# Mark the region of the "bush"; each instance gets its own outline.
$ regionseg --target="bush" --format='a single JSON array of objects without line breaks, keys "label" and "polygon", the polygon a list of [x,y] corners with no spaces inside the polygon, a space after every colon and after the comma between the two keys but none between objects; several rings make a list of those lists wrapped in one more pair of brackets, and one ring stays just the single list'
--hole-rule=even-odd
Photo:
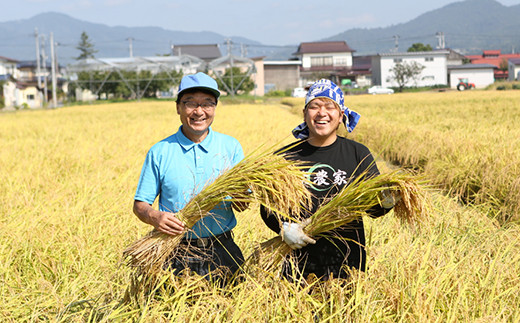
[{"label": "bush", "polygon": [[519,88],[520,90],[520,84],[516,84],[516,83],[512,85],[512,89],[518,90]]},{"label": "bush", "polygon": [[496,90],[500,90],[498,91],[502,90],[506,90],[506,86],[502,85],[498,86],[497,86]]},{"label": "bush", "polygon": [[284,90],[286,91],[280,90],[272,90],[265,94],[265,96],[272,97],[280,97],[291,96],[291,90]]}]

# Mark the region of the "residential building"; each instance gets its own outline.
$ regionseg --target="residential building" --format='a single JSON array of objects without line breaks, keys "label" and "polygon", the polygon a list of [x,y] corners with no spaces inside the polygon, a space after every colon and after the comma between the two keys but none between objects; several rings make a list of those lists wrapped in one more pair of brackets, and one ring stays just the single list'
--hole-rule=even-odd
[{"label": "residential building", "polygon": [[494,76],[495,80],[504,80],[508,79],[508,60],[514,58],[520,58],[520,54],[502,54],[500,50],[484,50],[481,55],[466,55],[466,58],[473,64],[490,64],[495,66]]},{"label": "residential building", "polygon": [[18,62],[17,60],[1,56],[0,57],[0,75],[10,75],[15,78],[19,77],[18,76],[18,72],[17,67]]},{"label": "residential building", "polygon": [[356,81],[359,87],[368,87],[372,85],[372,67],[371,63],[372,57],[370,56],[353,56],[353,62],[352,69],[347,74],[350,80]]},{"label": "residential building", "polygon": [[325,42],[308,42],[300,43],[297,52],[293,54],[301,61],[300,74],[300,84],[306,84],[309,82],[313,82],[320,78],[328,78],[340,85],[343,78],[354,80],[356,75],[352,74],[353,58],[353,54],[354,50],[349,47],[345,41],[327,41]]},{"label": "residential building", "polygon": [[372,83],[375,85],[381,85],[384,87],[398,87],[397,83],[393,78],[393,74],[390,70],[397,64],[410,64],[414,61],[424,67],[420,75],[415,78],[412,83],[405,86],[415,86],[420,87],[425,86],[444,85],[448,85],[448,76],[447,69],[450,50],[440,50],[417,52],[402,52],[382,53],[372,57]]},{"label": "residential building", "polygon": [[511,81],[520,81],[520,58],[510,58],[508,62],[508,80]]}]

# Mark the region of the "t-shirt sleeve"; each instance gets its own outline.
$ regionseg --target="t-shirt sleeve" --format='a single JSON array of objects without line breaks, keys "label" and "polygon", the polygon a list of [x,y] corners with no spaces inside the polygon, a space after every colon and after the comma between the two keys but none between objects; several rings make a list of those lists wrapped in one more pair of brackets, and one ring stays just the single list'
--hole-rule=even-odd
[{"label": "t-shirt sleeve", "polygon": [[280,230],[280,224],[275,214],[271,212],[265,207],[262,204],[260,207],[260,212],[262,219],[267,226],[273,231],[278,234],[279,234]]},{"label": "t-shirt sleeve", "polygon": [[366,172],[366,177],[372,177],[377,176],[380,174],[373,156],[370,151],[366,146],[360,144],[357,148],[358,170],[357,169],[358,176]]},{"label": "t-shirt sleeve", "polygon": [[160,175],[159,168],[155,160],[153,150],[150,150],[147,154],[142,168],[140,177],[134,198],[135,200],[142,201],[152,204],[160,192]]}]

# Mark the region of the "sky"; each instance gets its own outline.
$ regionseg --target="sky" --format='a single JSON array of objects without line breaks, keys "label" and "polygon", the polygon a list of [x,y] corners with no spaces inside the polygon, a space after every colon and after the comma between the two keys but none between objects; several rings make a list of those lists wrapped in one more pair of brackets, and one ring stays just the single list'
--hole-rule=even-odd
[{"label": "sky", "polygon": [[[151,26],[177,31],[212,31],[228,37],[239,36],[260,42],[266,45],[293,45],[296,40],[306,39],[310,41],[326,38],[353,28],[371,28],[384,27],[407,22],[424,13],[458,1],[454,0],[402,0],[398,1],[378,0],[365,0],[328,2],[319,0],[222,0],[218,1],[212,0],[181,1],[173,0],[0,0],[0,22],[27,19],[41,13],[53,11],[63,13],[80,20],[112,26],[124,26],[128,27]],[[520,0],[496,0],[503,5],[508,6],[520,4]]]}]

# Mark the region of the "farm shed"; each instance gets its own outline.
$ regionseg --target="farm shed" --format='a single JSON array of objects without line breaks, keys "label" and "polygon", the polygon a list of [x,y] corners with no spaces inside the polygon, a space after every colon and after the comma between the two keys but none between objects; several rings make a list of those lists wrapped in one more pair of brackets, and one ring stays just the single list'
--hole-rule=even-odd
[{"label": "farm shed", "polygon": [[291,89],[302,86],[300,79],[300,71],[301,61],[297,60],[289,60],[285,61],[264,61],[264,73],[265,81],[266,93],[270,90],[279,90],[283,91]]},{"label": "farm shed", "polygon": [[[152,75],[152,79],[144,81],[152,81],[158,73],[163,72],[169,73],[182,71],[185,74],[189,74],[204,70],[206,66],[205,62],[199,58],[189,55],[183,55],[179,56],[165,56],[143,57],[105,58],[89,58],[70,65],[66,69],[70,80],[78,85],[81,90],[91,87],[93,83],[97,82],[93,89],[88,88],[96,97],[111,73],[119,74],[123,82],[138,99],[144,95],[146,88],[135,88],[124,76],[123,71],[150,71]],[[103,81],[86,80],[80,81],[76,75],[81,72],[86,72],[90,73],[99,72],[109,72]],[[142,79],[133,79],[132,81],[143,81]],[[173,80],[177,82],[181,80]]]},{"label": "farm shed", "polygon": [[456,88],[460,78],[467,79],[469,83],[474,83],[476,88],[484,88],[489,85],[494,83],[494,72],[495,66],[490,64],[467,64],[463,65],[454,65],[448,66],[449,83],[451,88],[455,89]]}]

